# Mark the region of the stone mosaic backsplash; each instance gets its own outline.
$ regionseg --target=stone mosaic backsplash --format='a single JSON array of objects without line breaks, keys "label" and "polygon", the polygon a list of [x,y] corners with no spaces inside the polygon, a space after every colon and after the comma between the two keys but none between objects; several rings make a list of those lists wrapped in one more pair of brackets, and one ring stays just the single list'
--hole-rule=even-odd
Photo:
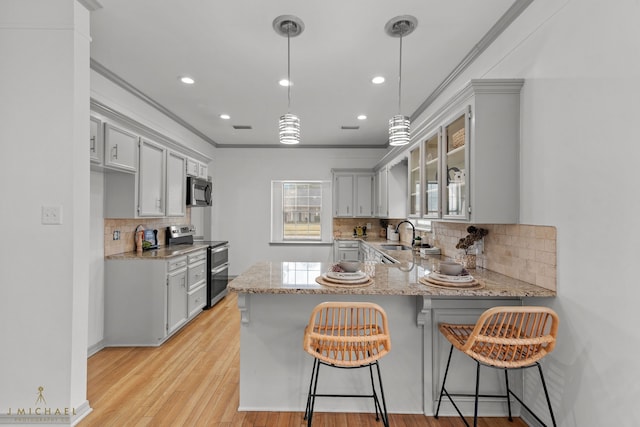
[{"label": "stone mosaic backsplash", "polygon": [[[557,233],[555,227],[517,224],[512,225],[496,224],[473,224],[477,227],[486,228],[490,233],[484,237],[484,252],[477,255],[477,266],[483,268],[555,291],[556,291],[556,241]],[[459,240],[468,234],[466,229],[470,224],[434,222],[432,226],[436,246],[440,248],[444,256],[455,258],[464,252],[455,247]]]},{"label": "stone mosaic backsplash", "polygon": [[[367,229],[367,235],[373,237],[380,237],[380,232],[382,229],[381,220],[378,218],[333,218],[333,233],[335,238],[347,238],[352,237],[354,228],[358,226],[367,226],[369,223],[371,227]],[[389,219],[385,222],[395,225],[398,224],[403,219]]]},{"label": "stone mosaic backsplash", "polygon": [[[137,226],[142,224],[145,229],[158,229],[158,243],[162,245],[166,244],[165,240],[166,228],[170,225],[174,225],[190,223],[190,208],[187,208],[187,213],[185,217],[167,218],[149,218],[127,219],[104,219],[104,255],[107,256],[135,250],[135,230]],[[117,229],[120,233],[120,240],[113,240],[113,234]]]},{"label": "stone mosaic backsplash", "polygon": [[[484,238],[484,251],[477,255],[477,266],[551,290],[556,292],[556,228],[551,226],[524,225],[520,224],[507,225],[501,224],[472,224],[478,227],[486,228],[490,233]],[[423,240],[441,249],[442,255],[454,259],[460,257],[465,251],[456,248],[457,242],[468,234],[466,230],[470,224],[441,222],[432,222],[432,233],[416,230],[416,236],[421,236]],[[370,224],[372,229],[367,231],[367,236],[380,237],[381,223],[378,218],[333,218],[334,238],[348,238],[352,236],[354,227]],[[400,240],[408,245],[411,241],[411,227],[401,227]],[[389,224],[397,225],[403,219],[388,219]]]}]

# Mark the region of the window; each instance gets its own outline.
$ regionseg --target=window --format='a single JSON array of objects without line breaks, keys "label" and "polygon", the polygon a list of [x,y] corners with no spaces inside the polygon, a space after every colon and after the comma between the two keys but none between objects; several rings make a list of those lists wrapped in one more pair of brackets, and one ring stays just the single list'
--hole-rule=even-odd
[{"label": "window", "polygon": [[272,181],[272,220],[271,243],[331,243],[331,193],[330,189],[331,181]]}]

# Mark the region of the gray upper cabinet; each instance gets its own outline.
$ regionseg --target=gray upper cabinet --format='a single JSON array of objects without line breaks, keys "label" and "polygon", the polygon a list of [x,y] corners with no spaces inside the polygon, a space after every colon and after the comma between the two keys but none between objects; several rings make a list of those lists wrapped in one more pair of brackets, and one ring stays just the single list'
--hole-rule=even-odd
[{"label": "gray upper cabinet", "polygon": [[176,216],[180,217],[185,215],[186,185],[186,175],[185,171],[186,165],[186,157],[179,153],[170,150],[167,154],[166,181],[166,216]]},{"label": "gray upper cabinet", "polygon": [[129,172],[136,172],[137,158],[137,149],[138,135],[118,127],[110,123],[106,123],[104,129],[105,156],[104,163],[105,167],[109,167],[113,169]]},{"label": "gray upper cabinet", "polygon": [[[493,80],[473,80],[431,117],[422,122],[428,125],[415,130],[414,134],[419,143],[413,146],[409,155],[409,210],[410,216],[441,220],[483,223],[517,223],[519,219],[519,176],[520,92],[524,79],[497,79]],[[419,169],[415,164],[419,158]]]},{"label": "gray upper cabinet", "polygon": [[375,216],[382,218],[403,218],[407,217],[407,210],[405,202],[407,198],[407,162],[404,160],[398,163],[385,165],[377,172],[375,182],[376,208]]},{"label": "gray upper cabinet", "polygon": [[160,145],[142,138],[140,142],[139,180],[139,198],[138,215],[142,217],[160,217],[165,215],[165,175],[166,149]]},{"label": "gray upper cabinet", "polygon": [[94,116],[90,116],[90,133],[89,144],[90,160],[92,165],[102,165],[103,161],[104,147],[102,121],[98,118]]},{"label": "gray upper cabinet", "polygon": [[334,206],[334,217],[373,217],[374,213],[374,175],[372,170],[353,170],[335,169],[333,171],[334,181],[333,179],[334,186],[333,190],[334,194],[333,200]]}]

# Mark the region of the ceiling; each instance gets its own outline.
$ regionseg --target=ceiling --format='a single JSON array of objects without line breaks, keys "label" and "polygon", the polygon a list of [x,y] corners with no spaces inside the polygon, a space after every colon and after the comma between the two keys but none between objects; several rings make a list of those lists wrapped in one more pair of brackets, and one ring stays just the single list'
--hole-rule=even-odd
[{"label": "ceiling", "polygon": [[[91,0],[98,7],[91,12],[91,50],[92,68],[153,104],[216,146],[225,147],[256,146],[278,146],[278,118],[287,111],[287,89],[277,83],[287,76],[287,39],[273,31],[272,22],[279,15],[295,15],[304,22],[304,32],[291,39],[291,112],[299,116],[301,123],[301,144],[295,147],[386,147],[388,143],[387,125],[389,118],[398,113],[416,117],[440,88],[481,50],[529,4],[531,0],[326,0],[320,1],[266,0],[97,0]],[[399,15],[413,15],[418,21],[415,31],[403,39],[401,112],[398,105],[399,39],[388,36],[384,29],[386,22]],[[195,78],[195,85],[184,85],[178,78],[185,75]],[[377,75],[386,77],[385,83],[375,86],[370,80]],[[231,116],[227,121],[219,117],[223,112]],[[359,114],[366,114],[367,120],[357,120]],[[240,130],[233,126],[252,126]],[[343,130],[343,126],[360,128]]]}]

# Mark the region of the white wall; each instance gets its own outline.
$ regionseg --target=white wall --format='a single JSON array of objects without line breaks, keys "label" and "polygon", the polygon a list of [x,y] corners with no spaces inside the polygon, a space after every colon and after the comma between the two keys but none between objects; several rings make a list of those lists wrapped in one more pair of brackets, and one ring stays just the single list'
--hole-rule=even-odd
[{"label": "white wall", "polygon": [[[521,193],[521,223],[557,226],[557,297],[553,300],[529,301],[551,306],[560,314],[561,322],[558,347],[544,362],[558,426],[637,426],[640,419],[637,354],[640,349],[640,331],[637,327],[639,290],[636,263],[640,238],[637,216],[640,206],[637,170],[640,147],[634,133],[634,124],[640,115],[637,98],[640,91],[640,3],[632,0],[601,1],[595,0],[538,0],[488,49],[426,114],[433,110],[471,78],[526,78],[522,94]],[[543,397],[539,392],[537,376],[533,370],[528,375],[527,399],[535,402],[535,408],[547,419]]]},{"label": "white wall", "polygon": [[332,180],[331,168],[372,168],[385,153],[386,149],[308,149],[301,147],[276,149],[217,149],[213,176],[214,182],[214,198],[213,215],[214,219],[213,240],[228,240],[231,246],[230,253],[230,275],[234,276],[240,274],[257,261],[328,261],[332,255],[332,246],[304,245],[269,245],[270,233],[271,180],[287,179],[312,180]]},{"label": "white wall", "polygon": [[[0,251],[0,337],[2,341],[0,372],[0,422],[11,421],[6,415],[10,409],[40,407],[86,410],[87,307],[89,266],[89,167],[87,159],[89,76],[89,12],[73,0],[7,0],[0,3],[0,129],[3,154],[0,158],[0,192],[3,198],[2,216],[4,245]],[[62,225],[41,225],[41,206],[57,206],[62,208]],[[39,386],[43,388],[44,405],[36,401]]]}]

